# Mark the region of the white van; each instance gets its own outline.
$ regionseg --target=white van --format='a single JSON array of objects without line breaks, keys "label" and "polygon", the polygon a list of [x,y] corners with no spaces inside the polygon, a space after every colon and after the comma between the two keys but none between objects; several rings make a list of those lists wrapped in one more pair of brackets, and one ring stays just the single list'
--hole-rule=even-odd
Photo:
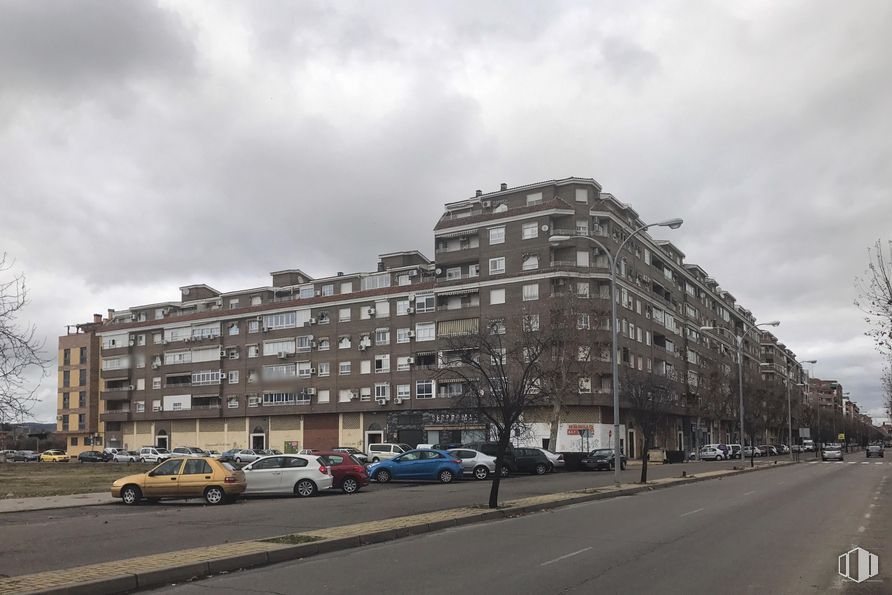
[{"label": "white van", "polygon": [[407,444],[385,443],[369,444],[367,452],[368,459],[372,462],[377,462],[390,459],[400,454],[414,449]]},{"label": "white van", "polygon": [[146,462],[157,463],[168,459],[171,457],[171,453],[165,448],[151,447],[142,447],[139,451],[139,462]]}]

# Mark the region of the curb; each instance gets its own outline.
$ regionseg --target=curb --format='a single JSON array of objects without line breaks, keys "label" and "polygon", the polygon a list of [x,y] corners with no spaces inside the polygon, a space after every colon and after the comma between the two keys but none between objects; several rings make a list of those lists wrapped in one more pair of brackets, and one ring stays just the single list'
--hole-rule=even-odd
[{"label": "curb", "polygon": [[[230,546],[266,546],[260,551],[213,556],[214,546],[164,554],[179,557],[183,562],[160,567],[137,570],[140,560],[149,560],[151,556],[115,562],[116,571],[95,579],[59,584],[59,580],[44,579],[56,573],[77,573],[77,568],[0,579],[0,594],[25,593],[60,595],[112,595],[168,585],[226,572],[269,565],[433,532],[452,527],[514,517],[586,502],[601,500],[739,475],[761,470],[782,468],[797,463],[777,461],[774,465],[751,468],[705,472],[705,474],[657,480],[652,484],[621,487],[594,488],[589,492],[567,492],[552,494],[555,499],[526,503],[544,496],[515,500],[516,505],[494,510],[486,509],[453,517],[365,532],[355,535],[327,538],[300,544],[285,544],[269,542],[275,537],[226,544]],[[205,560],[188,561],[190,553],[199,550],[208,552]],[[426,514],[441,514],[469,510],[458,508]],[[135,572],[119,571],[118,567],[134,565]],[[402,518],[408,520],[426,516],[420,514]],[[313,531],[299,534],[313,536]],[[566,498],[557,498],[561,494],[567,494]]]}]

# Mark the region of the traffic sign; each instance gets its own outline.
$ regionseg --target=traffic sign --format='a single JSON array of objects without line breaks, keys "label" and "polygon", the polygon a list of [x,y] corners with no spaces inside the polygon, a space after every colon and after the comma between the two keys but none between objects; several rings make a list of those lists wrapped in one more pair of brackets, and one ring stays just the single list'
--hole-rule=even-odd
[{"label": "traffic sign", "polygon": [[845,433],[839,433],[838,436],[838,440],[842,441],[845,440]]}]

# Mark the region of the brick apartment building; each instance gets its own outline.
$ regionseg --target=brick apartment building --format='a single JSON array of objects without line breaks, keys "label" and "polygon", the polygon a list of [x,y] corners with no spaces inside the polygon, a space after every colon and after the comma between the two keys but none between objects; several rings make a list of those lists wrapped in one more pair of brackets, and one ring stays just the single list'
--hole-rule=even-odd
[{"label": "brick apartment building", "polygon": [[100,347],[99,338],[95,331],[102,323],[101,316],[97,316],[92,323],[85,323],[67,327],[68,332],[60,337],[58,342],[57,403],[56,433],[66,440],[69,453],[75,455],[85,450],[90,450],[102,444],[102,436],[99,425],[99,377]]},{"label": "brick apartment building", "polygon": [[[414,250],[380,255],[377,270],[315,279],[297,269],[272,272],[269,286],[222,293],[206,285],[182,286],[180,300],[113,311],[95,329],[96,345],[86,352],[99,374],[98,432],[107,446],[190,445],[219,449],[254,446],[286,450],[340,445],[362,447],[377,440],[416,443],[465,442],[486,437],[488,427],[474,415],[456,411],[450,396],[456,387],[435,377],[449,355],[443,352],[443,338],[514,316],[571,290],[579,297],[609,304],[608,260],[592,240],[597,239],[614,252],[627,235],[642,224],[638,214],[589,179],[567,178],[496,191],[448,204],[434,229],[434,261]],[[736,335],[755,320],[749,311],[671,243],[642,233],[630,242],[619,260],[620,365],[673,379],[679,386],[677,405],[669,411],[656,443],[670,449],[690,448],[696,431],[699,441],[738,441],[733,410],[696,423],[690,405],[701,388],[701,377],[718,368],[725,377],[736,373]],[[596,374],[580,387],[561,422],[554,450],[577,450],[612,445],[611,369],[607,357]],[[547,445],[551,428],[547,411],[532,409],[524,415],[531,432],[520,440],[537,445]],[[752,332],[743,344],[746,376],[762,374],[760,358],[767,349],[759,335]],[[780,344],[771,350],[778,370],[800,380],[801,370],[792,353]],[[633,427],[622,427],[620,438],[631,456],[639,454],[640,436]],[[701,333],[700,326],[718,327],[719,331]]]}]

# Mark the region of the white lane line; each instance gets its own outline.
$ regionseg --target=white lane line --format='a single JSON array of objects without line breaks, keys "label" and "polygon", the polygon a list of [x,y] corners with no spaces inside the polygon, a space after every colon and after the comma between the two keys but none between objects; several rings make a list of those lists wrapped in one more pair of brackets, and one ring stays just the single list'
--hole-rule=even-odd
[{"label": "white lane line", "polygon": [[754,490],[752,491],[750,491],[743,494],[743,496],[747,496],[755,493],[756,491]]},{"label": "white lane line", "polygon": [[875,508],[876,506],[876,504],[874,503],[869,504],[870,508]]},{"label": "white lane line", "polygon": [[808,463],[809,465],[813,464],[817,464],[819,462],[817,461],[812,461]]},{"label": "white lane line", "polygon": [[861,462],[861,464],[865,465],[869,465],[869,462]]},{"label": "white lane line", "polygon": [[876,462],[873,464],[877,465],[881,465],[885,463],[881,462]]},{"label": "white lane line", "polygon": [[680,517],[684,517],[700,512],[704,510],[704,508],[701,508],[681,514]]},{"label": "white lane line", "polygon": [[583,553],[592,549],[592,547],[588,547],[577,551],[567,554],[540,564],[540,566],[546,566],[551,564]]},{"label": "white lane line", "polygon": [[858,529],[858,533],[862,533],[865,532],[866,528],[864,526],[860,526]]},{"label": "white lane line", "polygon": [[871,513],[865,513],[864,517],[865,519],[869,519],[871,517]]}]

